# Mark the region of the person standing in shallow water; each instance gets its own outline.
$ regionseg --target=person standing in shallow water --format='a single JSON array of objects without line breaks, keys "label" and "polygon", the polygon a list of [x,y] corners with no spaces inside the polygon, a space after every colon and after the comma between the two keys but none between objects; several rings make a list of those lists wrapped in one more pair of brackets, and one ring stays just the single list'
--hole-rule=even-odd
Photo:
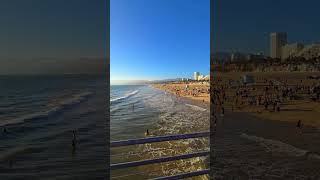
[{"label": "person standing in shallow water", "polygon": [[148,128],[145,133],[145,136],[149,136],[150,134]]}]

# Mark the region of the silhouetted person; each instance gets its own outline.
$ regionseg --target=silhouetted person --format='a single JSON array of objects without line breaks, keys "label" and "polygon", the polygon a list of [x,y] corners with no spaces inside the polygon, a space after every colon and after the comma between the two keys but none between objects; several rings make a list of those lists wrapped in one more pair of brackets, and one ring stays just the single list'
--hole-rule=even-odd
[{"label": "silhouetted person", "polygon": [[225,109],[223,108],[225,107],[221,107],[221,116],[224,116]]},{"label": "silhouetted person", "polygon": [[268,109],[268,105],[269,105],[267,101],[266,100],[264,106],[266,110]]},{"label": "silhouetted person", "polygon": [[72,143],[73,153],[75,151],[76,147],[76,130],[74,130],[72,131],[73,135]]},{"label": "silhouetted person", "polygon": [[7,129],[5,128],[7,127],[4,127],[3,131],[6,135],[8,133]]},{"label": "silhouetted person", "polygon": [[149,130],[147,128],[145,135],[148,136],[149,136]]},{"label": "silhouetted person", "polygon": [[300,119],[297,123],[296,127],[299,128],[301,128],[302,124],[301,125],[301,121]]},{"label": "silhouetted person", "polygon": [[280,102],[278,100],[277,105],[277,110],[279,113],[280,109]]}]

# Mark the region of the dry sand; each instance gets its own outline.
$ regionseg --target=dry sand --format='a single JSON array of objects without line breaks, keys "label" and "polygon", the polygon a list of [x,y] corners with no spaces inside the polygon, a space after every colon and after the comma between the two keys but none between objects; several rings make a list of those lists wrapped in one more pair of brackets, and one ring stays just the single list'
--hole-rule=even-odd
[{"label": "dry sand", "polygon": [[[202,101],[206,103],[210,103],[210,96],[209,92],[207,92],[210,87],[209,84],[197,83],[159,83],[157,84],[152,84],[152,86],[159,89],[170,93],[178,96],[194,100],[198,101]],[[198,89],[203,92],[201,92],[194,96],[191,93],[193,88],[195,92],[197,88]],[[189,90],[185,92],[185,88],[187,84],[189,86]]]}]

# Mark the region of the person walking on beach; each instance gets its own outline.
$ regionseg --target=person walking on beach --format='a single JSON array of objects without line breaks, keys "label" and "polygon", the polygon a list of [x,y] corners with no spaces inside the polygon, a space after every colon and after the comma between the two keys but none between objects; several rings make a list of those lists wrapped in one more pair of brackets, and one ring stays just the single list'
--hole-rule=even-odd
[{"label": "person walking on beach", "polygon": [[298,120],[296,127],[300,129],[301,129],[302,126],[301,121],[302,120]]},{"label": "person walking on beach", "polygon": [[224,115],[225,110],[223,106],[221,106],[221,116],[225,116]]},{"label": "person walking on beach", "polygon": [[72,147],[73,153],[75,151],[76,147],[76,130],[74,130],[72,131],[73,135],[72,143]]},{"label": "person walking on beach", "polygon": [[273,111],[276,111],[276,107],[277,105],[275,100],[273,103]]},{"label": "person walking on beach", "polygon": [[264,103],[265,110],[269,109],[268,108],[268,101],[266,99]]},{"label": "person walking on beach", "polygon": [[134,111],[134,103],[132,103],[132,111]]},{"label": "person walking on beach", "polygon": [[6,135],[8,132],[5,126],[4,125],[3,131]]},{"label": "person walking on beach", "polygon": [[280,111],[280,101],[279,99],[276,103],[276,108],[279,113]]}]

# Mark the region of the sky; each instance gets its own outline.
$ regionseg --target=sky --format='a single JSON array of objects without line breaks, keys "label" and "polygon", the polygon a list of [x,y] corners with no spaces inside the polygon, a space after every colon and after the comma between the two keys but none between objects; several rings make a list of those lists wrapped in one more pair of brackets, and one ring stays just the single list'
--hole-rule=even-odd
[{"label": "sky", "polygon": [[288,43],[297,42],[305,43],[320,42],[320,31],[319,14],[320,0],[308,0],[304,1],[300,0],[222,0],[213,0],[212,23],[213,51],[237,51],[253,53],[262,52],[269,55],[269,32],[287,32]]},{"label": "sky", "polygon": [[[54,73],[59,73],[59,69],[64,69],[68,73],[68,67],[75,66],[76,71],[86,71],[85,67],[88,65],[99,64],[106,60],[107,38],[107,4],[105,0],[23,0],[1,0],[0,5],[0,74],[13,73],[38,73],[45,72],[50,69]],[[55,71],[51,69],[57,67]],[[92,62],[86,62],[84,59]]]},{"label": "sky", "polygon": [[111,81],[120,80],[156,80],[172,78],[188,77],[191,78],[194,71],[198,71],[204,74],[209,74],[210,60],[210,0],[110,0],[110,69]]}]

